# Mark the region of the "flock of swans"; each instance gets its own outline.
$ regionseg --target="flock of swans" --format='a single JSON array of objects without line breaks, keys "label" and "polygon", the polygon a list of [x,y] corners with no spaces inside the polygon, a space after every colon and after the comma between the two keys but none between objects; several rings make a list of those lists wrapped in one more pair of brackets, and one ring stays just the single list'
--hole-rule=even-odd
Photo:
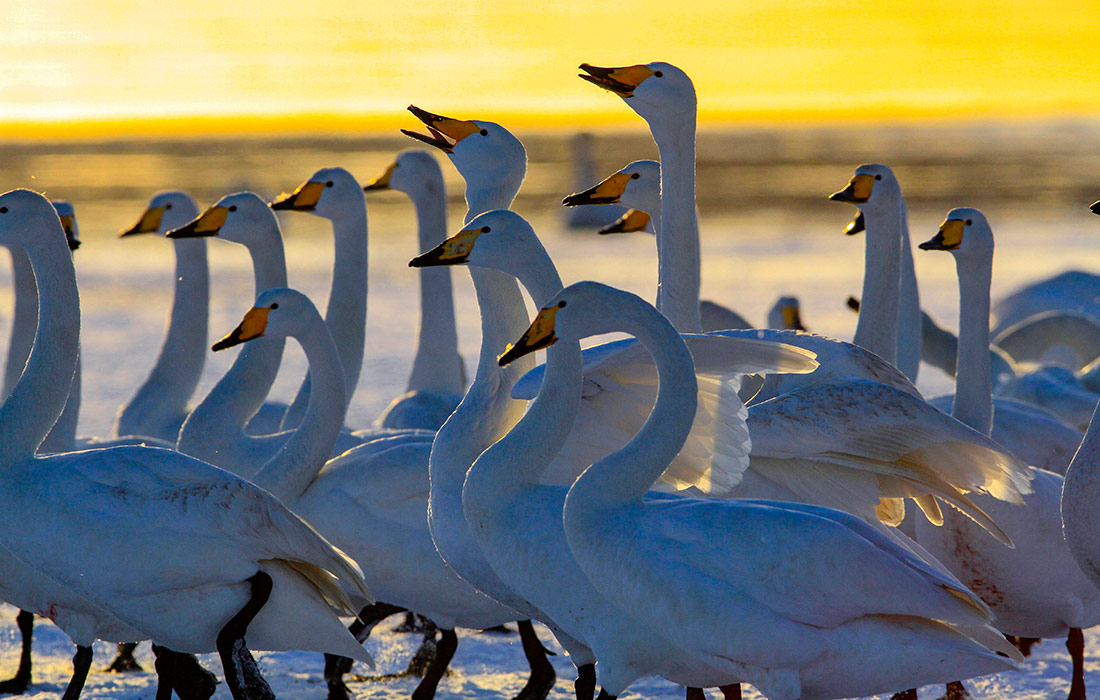
[{"label": "flock of swans", "polygon": [[[403,610],[427,617],[441,634],[413,699],[432,698],[458,645],[455,628],[486,628],[517,621],[530,674],[520,700],[544,699],[556,680],[531,621],[546,625],[576,666],[577,700],[615,698],[642,676],[659,676],[684,687],[693,700],[715,686],[732,700],[746,681],[773,700],[853,697],[889,692],[915,699],[917,686],[947,683],[947,698],[965,697],[964,679],[1018,667],[1036,637],[1065,637],[1073,661],[1070,700],[1085,698],[1082,630],[1100,621],[1100,430],[1089,421],[1097,401],[1096,277],[1053,278],[1002,301],[991,333],[992,229],[981,211],[954,208],[922,250],[950,251],[957,263],[961,314],[957,338],[921,313],[902,188],[886,165],[862,165],[833,199],[859,208],[847,233],[866,236],[866,269],[854,343],[804,332],[796,298],[782,298],[762,330],[719,303],[700,301],[700,253],[695,196],[696,94],[689,76],[667,62],[616,68],[583,65],[580,77],[618,96],[649,124],[661,161],[635,161],[564,204],[620,204],[631,209],[602,232],[648,231],[656,236],[659,271],[656,305],[597,282],[564,283],[530,223],[509,209],[527,173],[525,147],[499,123],[451,119],[410,106],[427,131],[404,132],[446,154],[465,181],[466,214],[461,230],[448,238],[441,167],[425,150],[407,150],[365,187],[343,168],[325,168],[273,203],[246,192],[227,195],[202,212],[184,192],[158,193],[126,235],[165,234],[175,245],[176,281],[168,331],[155,366],[105,438],[78,438],[80,305],[71,255],[79,241],[72,208],[25,189],[0,195],[0,244],[12,250],[16,301],[0,417],[0,599],[19,607],[24,650],[19,670],[0,692],[23,692],[29,685],[33,616],[48,616],[77,646],[65,700],[78,698],[90,667],[92,641],[154,642],[159,699],[207,700],[215,681],[191,654],[217,651],[235,700],[273,698],[249,650],[320,651],[329,700],[349,698],[344,678],[353,660],[372,661],[362,644],[379,620]],[[422,321],[409,387],[369,428],[346,426],[344,417],[363,367],[368,264],[366,192],[388,189],[408,194],[419,219]],[[255,271],[255,304],[213,350],[243,346],[226,375],[192,408],[208,342],[208,237],[246,246]],[[289,288],[277,211],[306,212],[330,220],[336,245],[332,287],[323,317],[308,297]],[[458,350],[449,265],[468,268],[480,307],[482,342],[474,377],[466,377]],[[306,354],[310,370],[290,405],[267,401],[288,337]],[[914,385],[922,358],[956,376],[955,395],[926,402]],[[612,331],[630,337],[581,349],[581,340]],[[540,309],[530,320],[521,287]]]}]

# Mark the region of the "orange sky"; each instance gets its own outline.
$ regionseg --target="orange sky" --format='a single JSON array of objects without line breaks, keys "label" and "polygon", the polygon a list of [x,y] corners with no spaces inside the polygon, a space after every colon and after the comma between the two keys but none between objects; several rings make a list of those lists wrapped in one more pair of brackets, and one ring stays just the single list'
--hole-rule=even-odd
[{"label": "orange sky", "polygon": [[695,79],[703,123],[783,120],[919,118],[923,117],[1092,115],[1100,112],[1096,73],[1100,57],[1100,3],[1091,1],[1037,2],[979,0],[872,2],[762,0],[636,0],[612,3],[570,0],[537,4],[497,0],[403,3],[356,0],[294,1],[44,0],[8,6],[0,51],[0,135],[9,137],[237,131],[360,131],[408,124],[401,110],[411,101],[444,114],[497,120],[523,127],[637,124],[637,119],[619,100],[573,77],[582,60],[609,66],[663,59],[683,67]]}]

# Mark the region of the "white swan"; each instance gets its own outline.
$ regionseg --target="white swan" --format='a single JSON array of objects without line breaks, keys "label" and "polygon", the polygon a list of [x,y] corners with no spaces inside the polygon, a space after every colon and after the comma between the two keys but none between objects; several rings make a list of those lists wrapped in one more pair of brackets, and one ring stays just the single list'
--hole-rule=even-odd
[{"label": "white swan", "polygon": [[[339,352],[344,372],[346,400],[350,402],[358,382],[363,362],[367,313],[368,273],[368,225],[365,199],[358,181],[342,167],[321,168],[289,195],[282,196],[270,204],[272,210],[307,212],[331,221],[335,242],[333,276],[325,317]],[[282,422],[283,430],[298,427],[308,403],[310,381],[308,373]]]},{"label": "white swan", "polygon": [[[276,453],[289,437],[289,432],[254,437],[244,432],[247,422],[263,403],[277,375],[284,345],[282,341],[244,347],[230,369],[188,416],[181,429],[177,449],[247,478]],[[255,194],[244,192],[225,196],[195,220],[166,234],[170,239],[217,236],[246,246],[253,258],[256,291],[286,286],[287,280],[281,233],[275,215],[266,203]],[[361,443],[361,439],[342,432],[336,448],[340,452]]]},{"label": "white swan", "polygon": [[[980,495],[973,498],[1011,537],[1016,548],[1006,549],[957,513],[945,511],[943,527],[931,527],[919,517],[916,523],[917,540],[987,603],[995,615],[995,626],[1006,634],[1027,637],[1050,637],[1070,635],[1079,642],[1081,629],[1100,623],[1100,592],[1077,566],[1062,536],[1059,512],[1063,478],[1055,473],[1033,468],[1033,493],[1024,496],[1025,507],[1015,507]],[[926,250],[948,250],[954,256],[958,272],[960,300],[960,325],[958,369],[952,414],[983,434],[989,434],[994,420],[989,377],[989,296],[994,244],[993,235],[985,217],[976,209],[961,208],[950,211],[936,236],[919,247]],[[1076,680],[1083,672],[1083,660],[1079,644],[1069,644]]]},{"label": "white swan", "polygon": [[780,296],[768,312],[767,323],[769,328],[804,331],[808,329],[802,323],[800,312],[800,304],[798,298],[793,296]]},{"label": "white swan", "polygon": [[333,613],[333,609],[354,612],[341,585],[370,598],[357,567],[270,495],[245,481],[180,453],[153,448],[123,447],[36,458],[33,452],[63,407],[78,352],[79,304],[73,268],[55,212],[44,198],[24,189],[0,195],[0,243],[25,248],[35,272],[41,308],[37,339],[24,375],[0,410],[1,460],[7,473],[0,494],[3,544],[38,576],[3,581],[34,597],[46,594],[38,586],[42,575],[89,604],[65,607],[72,599],[45,600],[37,609],[54,617],[82,648],[66,698],[76,698],[91,660],[90,643],[98,636],[126,640],[146,638],[180,651],[220,651],[235,695],[262,681],[242,641],[246,630],[252,648],[300,648],[343,653],[370,659]]},{"label": "white swan", "polygon": [[[570,148],[572,156],[572,179],[574,188],[579,190],[588,186],[596,177],[596,166],[593,154],[595,138],[593,134],[588,132],[577,132],[570,139]],[[572,209],[566,212],[562,222],[570,229],[595,228],[613,225],[621,214],[626,214],[626,207],[622,205],[611,205],[598,208]]]},{"label": "white swan", "polygon": [[992,342],[1010,355],[1015,362],[1057,363],[1078,371],[1100,356],[1100,322],[1094,317],[1084,313],[1067,311],[1048,311],[1033,315],[999,332]]},{"label": "white swan", "polygon": [[[417,349],[405,394],[394,399],[375,422],[379,427],[437,429],[453,411],[461,399],[466,383],[465,369],[458,348],[451,274],[449,269],[421,269],[420,274],[420,326]],[[364,187],[364,191],[393,190],[405,193],[412,201],[417,214],[419,251],[430,249],[446,238],[446,193],[439,163],[427,151],[408,149],[401,152],[388,168]]]},{"label": "white swan", "polygon": [[[654,356],[662,383],[652,413],[642,430],[624,448],[590,466],[571,488],[564,505],[564,529],[572,554],[594,586],[623,610],[668,636],[686,654],[737,679],[751,682],[770,698],[819,698],[864,695],[896,688],[911,678],[926,682],[948,677],[956,668],[977,676],[1015,666],[992,650],[1008,647],[988,625],[988,611],[957,582],[941,574],[864,523],[843,513],[808,506],[754,501],[691,499],[643,500],[643,496],[684,443],[694,413],[695,375],[689,350],[669,322],[641,299],[595,283],[582,281],[555,295],[504,361],[556,340],[573,343],[592,334],[624,330],[636,336]],[[923,659],[911,652],[919,644]]]},{"label": "white swan", "polygon": [[[639,231],[651,232],[661,239],[661,180],[660,163],[652,160],[640,160],[633,162],[596,185],[580,192],[565,197],[562,202],[565,206],[623,204],[632,208],[617,221],[599,230],[600,234]],[[701,300],[699,304],[701,328],[706,331],[726,329],[751,328],[751,324],[738,313],[712,301]]]}]

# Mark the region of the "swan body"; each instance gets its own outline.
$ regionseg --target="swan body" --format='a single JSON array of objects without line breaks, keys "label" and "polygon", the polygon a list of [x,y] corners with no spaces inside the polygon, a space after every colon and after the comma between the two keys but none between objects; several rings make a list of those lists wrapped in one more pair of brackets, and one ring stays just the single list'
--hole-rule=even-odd
[{"label": "swan body", "polygon": [[1016,363],[1029,362],[1056,363],[1077,370],[1087,365],[1100,356],[1100,322],[1095,318],[1084,313],[1048,311],[1033,315],[998,333],[993,340],[994,344],[1009,354]]},{"label": "swan body", "polygon": [[1100,319],[1100,307],[1096,304],[1100,296],[1100,276],[1079,270],[1069,270],[1039,281],[1026,285],[995,303],[992,310],[995,321],[991,333],[996,337],[1009,328],[1037,314],[1051,311],[1081,313]]},{"label": "swan body", "polygon": [[[437,430],[457,406],[465,387],[465,370],[458,352],[453,293],[450,269],[420,269],[420,327],[417,349],[405,394],[394,399],[375,422],[377,426],[385,428],[413,428]],[[401,152],[388,168],[364,187],[365,192],[392,189],[407,194],[413,202],[417,214],[419,251],[429,250],[446,238],[446,194],[440,165],[427,151],[408,149]]]}]

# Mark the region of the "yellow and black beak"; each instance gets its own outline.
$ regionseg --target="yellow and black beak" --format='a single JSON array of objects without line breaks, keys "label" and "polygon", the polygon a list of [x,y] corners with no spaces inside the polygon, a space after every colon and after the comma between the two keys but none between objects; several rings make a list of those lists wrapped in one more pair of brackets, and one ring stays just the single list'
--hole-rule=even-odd
[{"label": "yellow and black beak", "polygon": [[649,224],[651,219],[650,215],[642,211],[635,209],[630,209],[616,221],[598,230],[599,234],[627,233],[639,231],[644,231]]},{"label": "yellow and black beak", "polygon": [[858,174],[853,176],[846,187],[842,190],[834,193],[829,196],[829,200],[855,204],[864,203],[870,199],[873,190],[874,176],[869,174]]},{"label": "yellow and black beak", "polygon": [[385,171],[368,182],[363,188],[364,192],[373,191],[386,190],[390,189],[390,181],[394,171],[398,165],[396,161],[387,167]]},{"label": "yellow and black beak", "polygon": [[802,324],[800,316],[800,309],[796,306],[786,306],[781,309],[784,324],[786,328],[801,331],[807,331],[806,327]]},{"label": "yellow and black beak", "polygon": [[154,233],[158,230],[166,208],[165,206],[147,208],[137,222],[131,227],[120,232],[119,236],[123,237],[141,234]]},{"label": "yellow and black beak", "polygon": [[222,206],[212,206],[195,220],[183,226],[165,233],[167,238],[191,238],[216,236],[225,223],[229,212],[229,208]]},{"label": "yellow and black beak", "polygon": [[447,265],[458,265],[467,262],[478,236],[487,231],[487,226],[475,229],[465,229],[444,241],[436,247],[410,260],[409,266],[416,268]]},{"label": "yellow and black beak", "polygon": [[219,351],[263,336],[266,329],[269,313],[273,307],[254,307],[247,312],[241,322],[235,329],[212,346],[212,351]]},{"label": "yellow and black beak", "polygon": [[957,249],[961,244],[963,239],[965,224],[964,220],[954,219],[948,219],[941,224],[939,232],[930,240],[920,244],[919,248],[923,250],[940,250],[951,251]]},{"label": "yellow and black beak", "polygon": [[564,198],[562,202],[565,206],[608,204],[614,204],[619,202],[631,179],[636,179],[635,175],[624,173],[616,173],[595,186],[581,192],[572,194]]},{"label": "yellow and black beak", "polygon": [[557,304],[540,310],[528,329],[515,344],[509,346],[506,350],[498,359],[499,366],[503,367],[515,360],[537,350],[545,348],[555,343],[558,339],[554,331],[556,313],[565,305],[565,301],[561,301]]},{"label": "yellow and black beak", "polygon": [[855,297],[850,295],[846,300],[846,304],[849,309],[858,314],[859,313],[861,304],[859,299]]},{"label": "yellow and black beak", "polygon": [[585,72],[577,75],[583,79],[620,96],[626,98],[632,97],[638,86],[648,78],[654,75],[654,71],[644,65],[610,68],[597,67],[583,62],[578,68]]},{"label": "yellow and black beak", "polygon": [[74,217],[71,215],[61,215],[59,218],[67,239],[68,246],[70,251],[74,251],[80,247],[81,242],[76,236],[74,229]]},{"label": "yellow and black beak", "polygon": [[1093,203],[1090,207],[1090,211],[1095,214],[1100,215],[1100,201],[1098,201]]},{"label": "yellow and black beak", "polygon": [[322,195],[327,184],[323,182],[307,181],[291,193],[282,195],[270,204],[271,209],[278,211],[292,211],[309,212],[314,210]]},{"label": "yellow and black beak", "polygon": [[855,218],[845,227],[844,232],[847,235],[854,235],[859,233],[865,231],[865,221],[863,212],[859,212]]},{"label": "yellow and black beak", "polygon": [[452,153],[455,146],[463,139],[472,134],[480,132],[481,128],[472,121],[464,121],[446,117],[428,112],[410,104],[408,110],[425,124],[429,132],[428,135],[401,128],[402,133],[439,149],[448,154]]}]

